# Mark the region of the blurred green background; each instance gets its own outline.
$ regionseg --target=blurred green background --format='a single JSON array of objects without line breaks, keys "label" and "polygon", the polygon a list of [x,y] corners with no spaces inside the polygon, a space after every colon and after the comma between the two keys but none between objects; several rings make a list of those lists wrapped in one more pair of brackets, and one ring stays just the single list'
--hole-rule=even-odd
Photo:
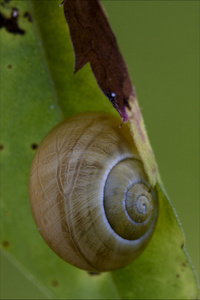
[{"label": "blurred green background", "polygon": [[[186,238],[186,247],[199,277],[200,271],[199,246],[200,242],[199,205],[199,1],[114,1],[105,0],[102,1],[121,50],[126,62],[137,94],[149,137],[153,148],[165,188],[177,213],[184,230]],[[43,297],[35,286],[14,266],[4,258],[1,258],[1,266],[4,275],[1,279],[1,299],[15,299],[24,298],[32,299]]]}]

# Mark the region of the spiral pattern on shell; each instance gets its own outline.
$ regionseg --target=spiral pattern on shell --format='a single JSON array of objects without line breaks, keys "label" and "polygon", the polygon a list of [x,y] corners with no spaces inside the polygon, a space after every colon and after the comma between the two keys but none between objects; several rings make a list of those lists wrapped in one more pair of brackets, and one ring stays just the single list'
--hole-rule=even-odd
[{"label": "spiral pattern on shell", "polygon": [[46,242],[61,258],[75,266],[85,270],[102,272],[120,268],[128,264],[144,250],[152,234],[156,223],[157,207],[156,192],[150,186],[137,150],[130,135],[129,129],[125,124],[119,129],[119,120],[109,115],[98,113],[88,113],[74,116],[59,124],[45,137],[40,146],[33,161],[31,169],[29,189],[31,207],[35,221],[40,232]]}]

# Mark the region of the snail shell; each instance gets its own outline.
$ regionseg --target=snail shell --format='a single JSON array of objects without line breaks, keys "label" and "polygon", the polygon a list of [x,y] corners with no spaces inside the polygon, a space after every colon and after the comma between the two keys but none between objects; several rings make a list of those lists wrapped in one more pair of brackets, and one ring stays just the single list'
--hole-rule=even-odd
[{"label": "snail shell", "polygon": [[157,209],[156,192],[151,190],[139,156],[128,128],[125,124],[119,129],[119,120],[109,115],[98,113],[88,113],[74,116],[57,125],[45,138],[41,144],[32,163],[29,189],[32,212],[39,231],[47,243],[61,258],[75,266],[85,270],[102,272],[120,268],[128,264],[143,251],[151,236],[156,222]]}]

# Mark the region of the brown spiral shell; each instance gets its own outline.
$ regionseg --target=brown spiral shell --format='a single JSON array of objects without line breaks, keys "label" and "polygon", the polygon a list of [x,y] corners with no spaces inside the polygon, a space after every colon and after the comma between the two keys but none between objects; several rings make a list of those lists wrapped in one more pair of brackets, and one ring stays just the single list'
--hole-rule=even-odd
[{"label": "brown spiral shell", "polygon": [[152,235],[156,221],[157,207],[156,192],[150,188],[142,163],[128,128],[125,124],[119,129],[119,119],[106,114],[96,113],[87,113],[74,116],[57,125],[44,139],[39,147],[32,164],[29,185],[30,202],[34,218],[39,231],[46,242],[61,258],[75,266],[85,270],[102,272],[120,268],[128,264],[143,251]]}]

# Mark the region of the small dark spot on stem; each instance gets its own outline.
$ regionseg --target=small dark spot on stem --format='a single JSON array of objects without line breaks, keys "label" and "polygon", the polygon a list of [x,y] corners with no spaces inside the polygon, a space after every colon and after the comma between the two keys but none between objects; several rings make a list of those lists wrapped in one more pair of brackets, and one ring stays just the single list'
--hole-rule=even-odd
[{"label": "small dark spot on stem", "polygon": [[27,18],[28,21],[31,22],[33,21],[31,16],[29,12],[28,11],[24,13],[23,17],[26,18]]},{"label": "small dark spot on stem", "polygon": [[100,275],[100,272],[91,272],[93,271],[87,273],[92,276]]},{"label": "small dark spot on stem", "polygon": [[13,7],[10,18],[8,18],[2,14],[0,12],[0,28],[6,27],[4,28],[9,32],[14,34],[18,34],[22,35],[26,32],[23,29],[19,28],[18,21],[19,14],[18,13],[18,9],[14,8]]},{"label": "small dark spot on stem", "polygon": [[36,143],[32,143],[31,145],[31,149],[34,150],[36,150],[38,148],[38,144]]},{"label": "small dark spot on stem", "polygon": [[54,279],[51,281],[51,285],[54,287],[58,287],[59,285],[58,281]]},{"label": "small dark spot on stem", "polygon": [[12,65],[10,64],[6,67],[9,69],[13,68],[12,67]]},{"label": "small dark spot on stem", "polygon": [[2,246],[3,248],[7,248],[11,245],[10,244],[7,240],[3,240],[5,241],[2,241]]},{"label": "small dark spot on stem", "polygon": [[184,245],[184,241],[181,245],[181,249],[183,249]]},{"label": "small dark spot on stem", "polygon": [[1,152],[4,148],[4,145],[2,144],[0,144],[0,150]]},{"label": "small dark spot on stem", "polygon": [[180,274],[176,274],[176,278],[180,278]]},{"label": "small dark spot on stem", "polygon": [[182,263],[182,266],[185,267],[186,267],[186,263]]}]

